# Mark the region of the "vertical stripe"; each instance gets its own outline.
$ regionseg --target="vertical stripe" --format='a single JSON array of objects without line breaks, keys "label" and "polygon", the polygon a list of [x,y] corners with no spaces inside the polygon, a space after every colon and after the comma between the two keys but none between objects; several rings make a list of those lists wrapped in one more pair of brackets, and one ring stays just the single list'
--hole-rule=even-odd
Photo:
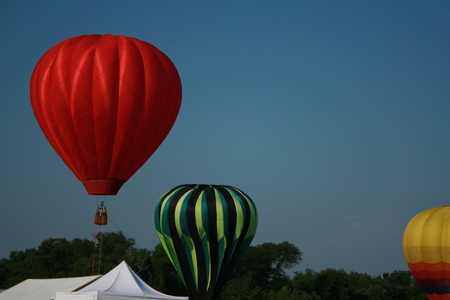
[{"label": "vertical stripe", "polygon": [[432,208],[424,211],[415,216],[408,224],[404,232],[403,241],[403,249],[406,261],[411,272],[425,293],[427,293],[430,299],[449,299],[450,289],[450,240],[449,236],[450,228],[450,206]]},{"label": "vertical stripe", "polygon": [[229,186],[207,185],[183,185],[172,189],[162,196],[155,209],[155,227],[162,244],[172,263],[185,284],[190,295],[190,299],[215,299],[223,286],[227,277],[250,244],[257,228],[257,213],[253,201],[239,189]]}]

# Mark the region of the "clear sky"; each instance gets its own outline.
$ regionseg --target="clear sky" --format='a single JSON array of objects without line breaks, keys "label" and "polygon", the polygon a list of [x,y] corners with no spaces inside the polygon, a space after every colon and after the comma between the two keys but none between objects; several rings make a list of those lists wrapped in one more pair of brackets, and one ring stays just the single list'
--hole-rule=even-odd
[{"label": "clear sky", "polygon": [[122,188],[117,196],[107,198],[110,221],[104,231],[122,230],[126,236],[135,239],[137,246],[152,249],[159,242],[153,224],[154,207],[160,196],[174,186],[185,183],[225,184],[238,187],[253,199],[259,211],[259,226],[253,244],[288,241],[303,251],[303,261],[295,270],[335,268],[376,275],[397,270],[407,270],[401,247],[403,231],[410,219],[423,210],[450,203],[450,1],[143,1],[30,1],[2,0],[0,4],[0,140],[0,257],[7,257],[11,251],[37,247],[46,238],[92,238],[95,228],[93,221],[96,203],[48,144],[35,119],[29,101],[29,82],[31,73],[39,58],[52,46],[69,37],[93,33],[132,36],[153,44],[170,57],[179,71],[183,86],[183,103],[175,126],[163,144],[149,160]]}]

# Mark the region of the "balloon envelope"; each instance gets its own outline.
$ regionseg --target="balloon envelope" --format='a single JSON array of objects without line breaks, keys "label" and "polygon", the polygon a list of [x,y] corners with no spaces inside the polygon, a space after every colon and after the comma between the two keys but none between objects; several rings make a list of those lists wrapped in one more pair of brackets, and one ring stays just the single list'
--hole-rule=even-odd
[{"label": "balloon envelope", "polygon": [[83,183],[89,194],[108,195],[115,195],[123,184],[141,167],[160,145],[171,129],[176,119],[181,103],[181,82],[176,68],[167,56],[151,44],[130,37],[106,35],[85,35],[67,39],[52,47],[38,62],[31,77],[30,92],[31,104],[37,120],[44,134],[54,149],[79,180]]},{"label": "balloon envelope", "polygon": [[431,300],[450,299],[450,206],[443,206],[429,209],[418,214],[409,222],[405,230],[403,238],[403,249],[407,264],[413,275],[423,290]]},{"label": "balloon envelope", "polygon": [[170,190],[161,197],[155,209],[155,224],[158,235],[165,250],[188,290],[191,300],[206,299],[215,299],[233,268],[249,246],[255,234],[258,220],[256,208],[252,200],[245,194],[235,187],[214,185],[181,185]]}]

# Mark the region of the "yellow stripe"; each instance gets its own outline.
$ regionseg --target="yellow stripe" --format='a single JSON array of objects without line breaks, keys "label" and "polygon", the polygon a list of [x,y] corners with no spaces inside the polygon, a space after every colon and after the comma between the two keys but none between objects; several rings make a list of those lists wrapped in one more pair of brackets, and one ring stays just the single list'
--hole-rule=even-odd
[{"label": "yellow stripe", "polygon": [[239,201],[239,199],[233,192],[232,196],[236,207],[236,217],[237,215],[236,222],[236,229],[234,237],[235,240],[240,236],[244,227],[244,215],[243,208],[241,202],[242,201],[246,201],[244,200]]},{"label": "yellow stripe", "polygon": [[182,236],[182,240],[186,243],[190,250],[190,254],[192,259],[192,267],[193,275],[196,283],[196,287],[198,290],[198,268],[197,259],[196,250],[194,246],[194,243],[191,237],[187,235]]},{"label": "yellow stripe", "polygon": [[181,217],[182,211],[182,207],[185,200],[187,196],[191,194],[191,192],[189,192],[182,195],[182,196],[176,205],[174,212],[174,220],[177,232],[180,238],[183,236],[184,231],[182,227],[181,226],[181,222],[179,221],[185,218]]},{"label": "yellow stripe", "polygon": [[[203,225],[202,217],[202,213],[203,205],[202,200],[205,195],[204,196],[204,191],[200,191],[202,192],[196,197],[195,208],[194,207],[195,213],[195,222],[198,234],[201,240],[205,237],[206,233],[206,232]],[[194,280],[196,285],[197,290],[198,288],[198,282],[199,284],[198,275],[198,271],[199,273],[198,267],[196,251],[195,252],[194,243],[190,236],[188,237],[192,244],[191,255],[193,264],[192,268]]]},{"label": "yellow stripe", "polygon": [[202,208],[203,210],[202,203],[203,202],[202,200],[204,196],[204,191],[202,191],[198,196],[196,200],[195,207],[195,213],[196,227],[199,235],[202,240],[205,235],[206,235],[206,232],[203,225],[202,216]]},{"label": "yellow stripe", "polygon": [[403,250],[407,263],[415,264],[422,261],[429,264],[438,263],[442,261],[450,262],[450,206],[432,208],[420,213],[410,221],[405,230],[403,238]]},{"label": "yellow stripe", "polygon": [[175,249],[172,241],[171,237],[165,234],[160,234],[162,233],[157,232],[157,234],[166,253],[176,270],[178,274],[182,279],[184,284],[184,278],[178,258],[174,250]]},{"label": "yellow stripe", "polygon": [[224,216],[223,209],[224,209],[220,194],[219,193],[217,189],[214,190],[215,193],[216,209],[217,220],[216,218],[217,233],[218,239],[218,240],[222,239],[224,237],[225,233],[224,226],[225,226],[224,221]]}]

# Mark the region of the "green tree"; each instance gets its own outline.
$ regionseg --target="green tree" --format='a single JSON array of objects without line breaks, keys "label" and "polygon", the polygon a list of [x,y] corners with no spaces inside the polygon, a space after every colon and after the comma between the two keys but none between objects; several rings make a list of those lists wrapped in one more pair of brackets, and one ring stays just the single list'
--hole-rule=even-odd
[{"label": "green tree", "polygon": [[140,278],[147,282],[152,274],[152,252],[146,249],[138,248],[133,248],[127,252],[123,259],[133,270]]},{"label": "green tree", "polygon": [[0,287],[4,288],[8,288],[26,279],[31,278],[36,276],[33,275],[37,274],[36,278],[41,278],[46,275],[41,273],[41,266],[39,261],[37,258],[36,249],[27,249],[24,251],[12,251],[9,256],[9,260],[2,260],[2,269],[6,271],[7,275],[6,275],[1,283]]},{"label": "green tree", "polygon": [[346,300],[350,299],[349,293],[350,291],[349,287],[350,287],[347,273],[343,270],[338,270],[331,268],[329,268],[318,273],[314,283],[314,291],[319,295],[322,300]]},{"label": "green tree", "polygon": [[[134,240],[125,238],[122,233],[105,233],[102,237],[102,242],[94,246],[93,242],[86,239],[76,239],[69,241],[63,238],[50,238],[43,241],[37,248],[27,249],[23,251],[11,251],[9,258],[0,260],[0,287],[7,288],[29,278],[52,278],[82,276],[92,275],[93,264],[94,262],[94,269],[100,273],[98,269],[98,262],[100,258],[102,262],[102,273],[108,271],[120,263],[133,248]],[[100,252],[100,247],[102,248],[103,256],[99,258]]]},{"label": "green tree", "polygon": [[387,292],[387,300],[414,300],[428,299],[426,295],[422,291],[415,280],[412,275],[409,271],[395,271],[391,273],[384,273],[382,277],[383,281],[383,286]]},{"label": "green tree", "polygon": [[348,275],[350,287],[351,299],[358,300],[383,300],[387,299],[387,292],[382,283],[378,278],[365,274],[355,273],[357,272],[352,272]]},{"label": "green tree", "polygon": [[291,282],[292,287],[297,291],[302,292],[310,293],[314,292],[317,273],[311,269],[307,269],[303,272],[297,272],[293,273],[295,274]]},{"label": "green tree", "polygon": [[[220,294],[219,299],[228,300],[253,299],[266,299],[271,297],[275,297],[274,294],[268,294],[267,291],[280,291],[290,280],[289,276],[286,274],[286,270],[291,268],[300,262],[302,254],[297,247],[287,242],[283,242],[279,244],[265,243],[254,246],[250,246],[233,271]],[[290,291],[286,288],[282,293],[286,294]]]},{"label": "green tree", "polygon": [[148,277],[148,281],[149,285],[158,290],[165,293],[173,295],[181,295],[179,296],[187,295],[187,291],[166,253],[162,245],[158,244],[152,252],[151,255],[151,269]]},{"label": "green tree", "polygon": [[135,243],[134,239],[125,237],[123,233],[121,231],[117,232],[113,232],[99,233],[97,236],[97,241],[94,260],[93,258],[94,263],[97,262],[95,268],[95,274],[104,274],[116,266],[124,260],[129,252],[133,251]]},{"label": "green tree", "polygon": [[[303,272],[295,272],[292,279],[286,274],[286,270],[298,264],[302,254],[297,247],[287,242],[279,243],[265,243],[250,247],[236,267],[219,296],[219,300],[325,300],[329,299],[338,300],[426,300],[427,296],[422,291],[409,271],[396,271],[378,276],[371,276],[354,272],[347,274],[344,270],[326,269],[318,272],[308,269]],[[50,238],[43,241],[38,247],[21,251],[12,251],[7,259],[0,259],[0,288],[7,288],[29,278],[45,278],[70,277],[91,275],[94,263],[95,272],[99,270],[98,261],[101,261],[101,273],[106,273],[124,260],[144,281],[157,290],[172,295],[188,295],[185,288],[160,243],[152,250],[136,248],[134,240],[126,237],[120,232],[109,232],[99,235],[95,247],[93,241],[82,239],[67,240],[63,238]]]},{"label": "green tree", "polygon": [[249,273],[233,278],[229,279],[226,283],[224,288],[220,293],[218,298],[222,300],[249,300],[253,299],[257,300],[261,300],[265,299],[265,289],[262,287],[257,285],[255,279],[255,274],[251,272],[247,272]]},{"label": "green tree", "polygon": [[241,260],[237,265],[232,275],[232,278],[249,274],[253,274],[253,279],[258,286],[268,289],[278,290],[291,279],[287,276],[286,271],[300,263],[302,254],[296,246],[286,241],[278,244],[272,243],[265,243],[258,245],[249,247]]}]

